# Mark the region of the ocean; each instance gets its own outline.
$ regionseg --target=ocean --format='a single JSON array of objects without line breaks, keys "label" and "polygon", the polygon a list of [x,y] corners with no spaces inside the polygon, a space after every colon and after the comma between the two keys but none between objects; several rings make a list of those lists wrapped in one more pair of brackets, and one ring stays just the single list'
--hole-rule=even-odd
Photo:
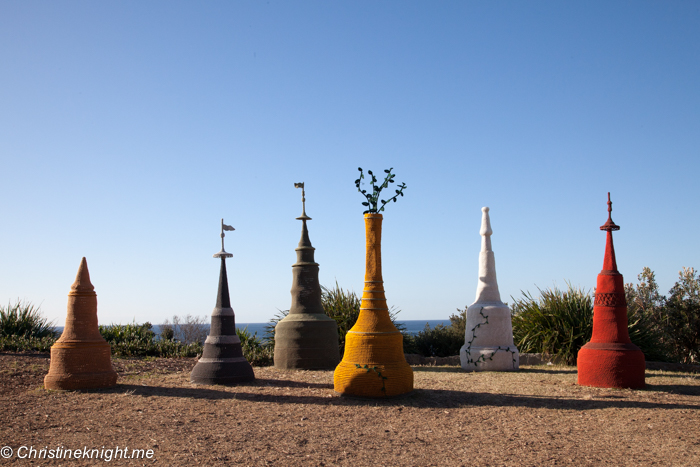
[{"label": "ocean", "polygon": [[[411,335],[416,335],[425,328],[426,324],[433,328],[440,324],[446,326],[450,324],[449,319],[444,319],[440,320],[407,320],[397,322],[404,326],[407,333]],[[247,329],[250,333],[255,334],[259,337],[264,337],[266,332],[265,327],[270,323],[236,323],[236,328]],[[160,325],[153,325],[152,330],[156,335],[160,335]],[[55,331],[62,332],[63,330],[63,326],[55,327]]]},{"label": "ocean", "polygon": [[[398,321],[397,323],[404,325],[407,333],[414,336],[424,329],[427,323],[432,328],[440,324],[447,326],[451,323],[448,318],[443,320],[412,320]],[[270,323],[236,323],[237,328],[247,328],[248,332],[255,334],[256,332],[259,337],[265,336],[265,327]]]}]

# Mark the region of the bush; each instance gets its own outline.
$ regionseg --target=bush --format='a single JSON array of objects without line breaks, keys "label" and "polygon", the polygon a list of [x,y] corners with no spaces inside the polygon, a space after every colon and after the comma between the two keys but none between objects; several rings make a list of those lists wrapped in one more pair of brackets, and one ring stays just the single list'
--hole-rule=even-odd
[{"label": "bush", "polygon": [[252,334],[245,328],[236,328],[236,332],[241,342],[244,356],[249,363],[254,366],[268,366],[273,364],[273,346],[262,341],[257,337],[257,333]]},{"label": "bush", "polygon": [[575,365],[578,351],[591,338],[592,332],[593,302],[591,295],[583,290],[568,285],[567,291],[563,292],[557,288],[544,290],[538,289],[540,293],[540,298],[535,300],[530,293],[522,292],[523,298],[519,300],[515,299],[511,309],[514,340],[516,345],[521,353],[541,353],[551,355],[557,355],[571,365]]},{"label": "bush", "polygon": [[684,363],[700,363],[700,273],[696,276],[694,268],[683,268],[679,275],[679,279],[670,291],[670,295],[665,304],[667,337],[668,343],[677,359]]},{"label": "bush", "polygon": [[175,340],[185,344],[198,343],[203,344],[207,336],[210,318],[206,316],[193,316],[189,314],[185,316],[184,321],[178,316],[173,316],[172,325],[167,318],[161,326],[161,338],[165,340]]},{"label": "bush", "polygon": [[[322,292],[321,300],[325,314],[334,319],[338,326],[340,356],[342,357],[344,352],[345,338],[348,331],[353,327],[357,320],[360,312],[361,300],[355,292],[343,290],[336,282],[335,288],[331,289],[321,286]],[[265,339],[274,347],[274,331],[276,324],[287,316],[289,310],[278,310],[278,312],[267,325]],[[392,306],[389,310],[390,319],[394,325],[404,335],[404,343],[406,343],[405,325],[396,322],[397,316],[401,311]]]},{"label": "bush", "polygon": [[625,293],[628,310],[628,326],[631,340],[643,350],[646,359],[650,361],[678,361],[672,355],[672,350],[668,343],[668,338],[666,328],[665,298],[659,294],[653,271],[646,266],[638,276],[639,283],[635,287],[632,283],[625,284]]},{"label": "bush", "polygon": [[30,303],[22,302],[19,298],[15,304],[9,303],[6,307],[0,306],[0,336],[6,337],[11,336],[21,336],[29,338],[34,338],[55,337],[56,333],[53,329],[53,322],[48,322],[48,320],[42,316],[39,308]]},{"label": "bush", "polygon": [[28,351],[33,351],[48,352],[57,339],[55,336],[36,337],[18,336],[0,336],[0,351],[17,351],[21,352]]},{"label": "bush", "polygon": [[135,324],[99,326],[100,333],[111,346],[112,355],[119,357],[141,357],[145,356],[166,357],[194,357],[202,353],[202,343],[196,342],[187,344],[173,340],[157,339],[150,323]]},{"label": "bush", "polygon": [[450,324],[446,326],[440,324],[431,329],[427,322],[424,329],[410,339],[410,347],[404,346],[407,353],[417,353],[423,356],[429,357],[433,356],[438,357],[445,357],[458,355],[461,347],[463,346],[465,341],[466,313],[467,307],[463,310],[457,309],[458,313],[450,316]]}]

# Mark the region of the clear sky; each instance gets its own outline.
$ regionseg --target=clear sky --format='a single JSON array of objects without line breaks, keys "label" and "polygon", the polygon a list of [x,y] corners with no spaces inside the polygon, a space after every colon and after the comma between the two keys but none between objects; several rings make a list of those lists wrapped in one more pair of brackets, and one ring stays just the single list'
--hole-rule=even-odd
[{"label": "clear sky", "polygon": [[305,181],[310,235],[320,267],[320,282],[361,292],[364,278],[363,199],[354,186],[358,166],[378,172],[390,167],[409,188],[384,212],[383,271],[388,300],[404,319],[442,319],[475,300],[482,205],[490,207],[499,284],[503,299],[567,282],[592,290],[603,262],[607,191],[612,193],[618,266],[629,283],[647,266],[655,270],[663,294],[673,285],[682,266],[699,267],[700,71],[700,3],[692,1],[509,2],[311,1],[62,1],[1,1],[0,6],[0,304],[19,298],[40,304],[44,314],[63,326],[68,293],[82,256],[86,257],[98,297],[100,323],[160,322],[175,315],[209,315],[214,307],[217,284],[220,218],[237,229],[226,236],[230,290],[238,322],[263,322],[290,305],[291,270],[300,233],[301,193],[292,183]]}]

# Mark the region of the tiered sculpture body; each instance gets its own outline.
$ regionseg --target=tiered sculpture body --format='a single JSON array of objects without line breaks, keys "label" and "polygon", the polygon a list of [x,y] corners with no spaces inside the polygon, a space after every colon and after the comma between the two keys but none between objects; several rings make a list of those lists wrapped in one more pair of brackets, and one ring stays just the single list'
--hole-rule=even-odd
[{"label": "tiered sculpture body", "polygon": [[[274,367],[281,369],[334,369],[340,360],[337,322],[325,314],[321,299],[321,290],[318,277],[319,265],[314,260],[314,250],[310,241],[306,221],[312,219],[305,214],[305,204],[303,204],[303,213],[298,219],[303,221],[300,243],[296,249],[297,261],[293,266],[292,303],[288,315],[275,326]],[[294,185],[302,189],[302,201],[305,202],[303,182]]]},{"label": "tiered sculpture body", "polygon": [[592,339],[580,349],[577,359],[578,375],[578,385],[611,388],[645,388],[645,358],[643,352],[631,342],[628,331],[627,306],[625,297],[623,276],[618,272],[613,242],[612,232],[620,228],[611,220],[612,203],[608,192],[608,220],[600,229],[606,231],[606,245],[603,269],[598,275],[594,304]]},{"label": "tiered sculpture body", "polygon": [[101,388],[115,386],[118,377],[111,364],[111,347],[100,334],[98,327],[96,294],[90,280],[86,259],[83,257],[74,283],[68,296],[67,316],[63,333],[51,348],[51,358],[49,371],[44,380],[45,389],[69,390]]},{"label": "tiered sculpture body", "polygon": [[482,207],[482,223],[480,231],[482,238],[479,260],[479,279],[475,302],[468,307],[465,334],[465,344],[460,350],[460,358],[462,369],[469,371],[511,371],[519,369],[519,352],[513,341],[511,314],[508,306],[501,301],[496,275],[495,258],[491,245],[491,237],[492,233],[488,207]]},{"label": "tiered sculpture body", "polygon": [[210,332],[205,341],[202,356],[198,361],[191,373],[191,382],[199,384],[220,385],[229,385],[254,380],[255,376],[252,367],[243,355],[241,342],[236,333],[234,312],[231,306],[228,285],[225,259],[233,255],[224,251],[224,230],[234,230],[233,228],[224,224],[222,218],[222,250],[213,256],[221,259],[221,266],[216,305],[212,314]]},{"label": "tiered sculpture body", "polygon": [[383,285],[381,265],[381,236],[382,214],[365,214],[366,240],[366,263],[365,284],[362,297],[360,314],[356,323],[347,334],[343,359],[334,372],[334,390],[342,395],[370,397],[396,396],[413,390],[413,371],[406,361],[403,351],[403,337],[390,320]]}]

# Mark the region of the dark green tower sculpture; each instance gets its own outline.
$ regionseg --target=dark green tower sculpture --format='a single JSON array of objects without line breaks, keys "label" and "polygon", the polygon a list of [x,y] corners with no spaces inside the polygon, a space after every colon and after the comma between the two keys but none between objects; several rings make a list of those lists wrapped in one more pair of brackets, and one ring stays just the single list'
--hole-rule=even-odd
[{"label": "dark green tower sculpture", "polygon": [[334,369],[340,361],[338,331],[336,322],[324,313],[321,298],[321,290],[318,278],[319,266],[314,260],[314,250],[310,241],[306,221],[312,219],[305,214],[305,195],[303,183],[295,183],[295,187],[302,189],[303,214],[298,218],[303,223],[300,243],[296,249],[297,261],[293,266],[292,303],[288,315],[276,325],[275,334],[274,367],[281,369]]},{"label": "dark green tower sculpture", "polygon": [[221,227],[222,250],[213,257],[221,259],[221,265],[216,305],[212,314],[210,332],[205,341],[202,356],[192,370],[190,379],[192,383],[215,385],[229,385],[254,380],[255,376],[252,367],[243,355],[241,342],[236,333],[234,312],[230,304],[230,300],[225,259],[233,256],[224,250],[224,230],[234,230],[234,228],[224,224],[222,218]]}]

